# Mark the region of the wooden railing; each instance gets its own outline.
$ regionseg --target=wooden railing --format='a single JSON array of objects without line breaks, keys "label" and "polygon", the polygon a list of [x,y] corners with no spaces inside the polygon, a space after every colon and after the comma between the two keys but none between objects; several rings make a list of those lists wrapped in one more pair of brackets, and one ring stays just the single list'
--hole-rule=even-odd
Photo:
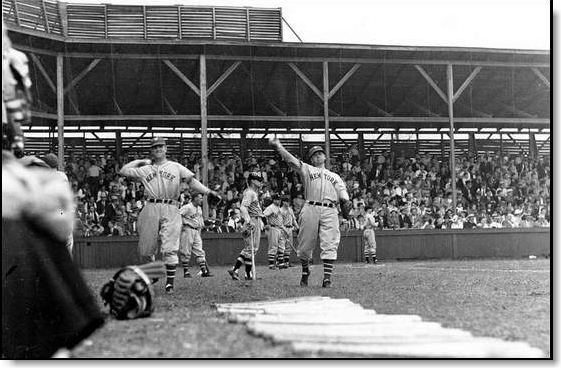
[{"label": "wooden railing", "polygon": [[9,25],[66,37],[94,39],[194,39],[251,41],[282,41],[282,16],[280,8],[229,7],[194,6],[157,6],[67,3],[50,0],[2,0],[4,22]]}]

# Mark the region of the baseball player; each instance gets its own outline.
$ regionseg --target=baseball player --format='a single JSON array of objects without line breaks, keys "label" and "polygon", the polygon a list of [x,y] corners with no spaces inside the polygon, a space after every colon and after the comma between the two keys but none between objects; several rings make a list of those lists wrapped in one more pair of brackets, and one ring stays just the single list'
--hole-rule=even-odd
[{"label": "baseball player", "polygon": [[292,209],[290,206],[290,196],[283,196],[281,199],[282,202],[281,213],[283,220],[283,230],[284,234],[281,240],[284,244],[283,243],[284,251],[284,257],[283,268],[291,267],[290,262],[290,255],[293,248],[294,250],[293,239],[293,230],[298,228],[298,224],[296,218]]},{"label": "baseball player", "polygon": [[268,257],[269,269],[284,268],[283,260],[284,250],[284,244],[283,240],[284,232],[282,228],[283,224],[283,219],[280,206],[281,204],[280,196],[277,194],[273,194],[272,198],[273,202],[263,211],[263,214],[267,220],[268,234],[267,233],[268,241]]},{"label": "baseball player", "polygon": [[375,233],[374,229],[377,225],[374,216],[373,210],[371,206],[367,206],[364,225],[363,236],[365,244],[364,252],[366,261],[366,263],[370,263],[370,258],[372,258],[372,264],[377,264],[376,249],[376,244]]},{"label": "baseball player", "polygon": [[244,247],[240,253],[232,269],[228,271],[233,280],[239,280],[238,270],[245,263],[246,280],[253,279],[254,273],[252,275],[253,259],[259,247],[263,213],[259,203],[259,190],[261,189],[263,180],[260,174],[256,172],[251,172],[248,177],[248,181],[249,187],[244,191],[240,209],[241,216],[244,221],[242,232],[244,234]]},{"label": "baseball player", "polygon": [[192,190],[213,197],[221,198],[218,194],[204,185],[194,177],[194,173],[178,163],[166,159],[167,148],[165,139],[161,137],[155,137],[151,143],[153,161],[149,159],[145,160],[135,160],[123,166],[119,173],[124,176],[141,181],[145,188],[146,204],[142,209],[138,217],[139,246],[138,246],[141,263],[153,262],[158,249],[158,237],[161,241],[161,247],[162,259],[166,265],[166,280],[165,291],[173,294],[176,268],[178,263],[178,256],[180,236],[182,224],[178,201],[182,187],[182,182],[186,182]]},{"label": "baseball player", "polygon": [[202,246],[201,230],[204,224],[201,206],[204,196],[200,193],[196,193],[192,195],[192,201],[181,207],[179,211],[182,218],[183,224],[182,230],[180,236],[179,259],[183,267],[183,272],[184,278],[191,278],[188,268],[191,254],[195,255],[195,260],[201,271],[201,277],[213,277],[210,271],[205,257],[205,253]]},{"label": "baseball player", "polygon": [[331,277],[333,269],[333,264],[337,257],[337,251],[340,240],[339,220],[337,208],[337,202],[341,202],[341,208],[344,219],[348,219],[352,206],[345,184],[339,175],[325,168],[326,155],[322,147],[316,145],[310,149],[307,157],[313,166],[303,162],[295,157],[284,148],[277,137],[269,139],[269,143],[277,149],[281,156],[301,177],[304,187],[305,204],[299,216],[298,250],[297,255],[302,263],[302,274],[300,286],[308,286],[308,279],[310,274],[309,265],[309,258],[319,235],[321,252],[320,256],[324,266],[322,287],[331,287]]}]

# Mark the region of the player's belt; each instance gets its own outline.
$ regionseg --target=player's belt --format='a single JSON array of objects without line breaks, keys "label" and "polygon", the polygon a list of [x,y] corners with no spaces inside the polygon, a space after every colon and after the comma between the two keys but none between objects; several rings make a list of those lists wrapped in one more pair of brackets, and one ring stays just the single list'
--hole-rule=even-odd
[{"label": "player's belt", "polygon": [[155,199],[151,198],[146,200],[149,202],[154,203],[172,204],[176,204],[178,202],[172,199]]},{"label": "player's belt", "polygon": [[322,206],[332,208],[333,208],[336,206],[332,203],[325,203],[319,202],[309,201],[308,204],[318,206]]}]

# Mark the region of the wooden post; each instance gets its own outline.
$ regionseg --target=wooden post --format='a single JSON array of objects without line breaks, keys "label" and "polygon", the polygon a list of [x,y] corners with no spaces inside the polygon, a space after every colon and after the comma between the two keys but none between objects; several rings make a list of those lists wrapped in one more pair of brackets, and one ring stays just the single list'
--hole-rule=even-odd
[{"label": "wooden post", "polygon": [[[201,139],[202,171],[202,183],[206,186],[208,186],[208,149],[207,126],[207,89],[206,66],[206,59],[204,54],[200,54],[200,82],[199,86],[200,92],[201,133]],[[203,217],[208,219],[208,202],[206,196],[203,202]]]},{"label": "wooden post", "polygon": [[357,142],[357,147],[361,159],[364,159],[366,155],[364,144],[364,133],[362,132],[358,132],[357,135],[358,135]]},{"label": "wooden post", "polygon": [[498,162],[502,163],[503,151],[503,136],[501,131],[499,129],[499,157],[500,161]]},{"label": "wooden post", "polygon": [[246,137],[248,129],[245,126],[240,134],[240,157],[244,163],[247,156],[247,150],[248,152],[247,145],[247,141]]},{"label": "wooden post", "polygon": [[115,157],[117,161],[117,162],[121,163],[121,148],[122,144],[121,135],[121,131],[120,133],[119,131],[115,133],[116,140],[115,138]]},{"label": "wooden post", "polygon": [[455,156],[454,133],[455,132],[454,125],[453,102],[453,95],[454,91],[453,84],[453,69],[451,64],[447,64],[447,74],[448,86],[447,91],[448,103],[448,107],[450,127],[450,160],[452,188],[453,213],[456,214],[456,203],[457,199],[456,192],[456,183],[455,160]]},{"label": "wooden post", "polygon": [[299,157],[302,158],[300,159],[305,161],[307,159],[304,156],[304,149],[303,144],[302,135],[300,132],[299,137]]},{"label": "wooden post", "polygon": [[330,169],[330,138],[329,115],[329,105],[328,107],[329,99],[329,89],[328,66],[328,62],[323,62],[323,99],[324,111],[325,133],[325,142],[326,164],[326,168]]},{"label": "wooden post", "polygon": [[442,132],[441,135],[441,162],[444,163],[445,157],[445,151],[444,138]]},{"label": "wooden post", "polygon": [[58,169],[63,172],[64,168],[64,92],[63,65],[63,55],[58,52],[56,61],[57,69],[57,86],[56,84],[57,92],[57,124],[58,146]]}]

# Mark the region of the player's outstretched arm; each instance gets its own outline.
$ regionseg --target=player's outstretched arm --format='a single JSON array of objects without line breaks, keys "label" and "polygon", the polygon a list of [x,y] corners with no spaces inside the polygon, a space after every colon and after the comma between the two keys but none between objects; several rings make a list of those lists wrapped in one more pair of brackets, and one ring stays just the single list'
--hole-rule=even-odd
[{"label": "player's outstretched arm", "polygon": [[150,159],[138,159],[132,161],[127,164],[126,164],[120,169],[119,174],[125,176],[131,176],[131,170],[129,169],[133,169],[147,165],[151,165],[151,163],[152,163]]},{"label": "player's outstretched arm", "polygon": [[188,183],[190,188],[191,189],[203,194],[209,196],[209,200],[212,197],[217,198],[215,199],[221,200],[221,196],[215,191],[212,190],[193,177]]},{"label": "player's outstretched arm", "polygon": [[275,148],[286,162],[294,168],[299,170],[301,167],[301,163],[299,159],[294,156],[283,147],[279,139],[275,136],[274,138],[270,138],[269,140],[269,144]]}]

